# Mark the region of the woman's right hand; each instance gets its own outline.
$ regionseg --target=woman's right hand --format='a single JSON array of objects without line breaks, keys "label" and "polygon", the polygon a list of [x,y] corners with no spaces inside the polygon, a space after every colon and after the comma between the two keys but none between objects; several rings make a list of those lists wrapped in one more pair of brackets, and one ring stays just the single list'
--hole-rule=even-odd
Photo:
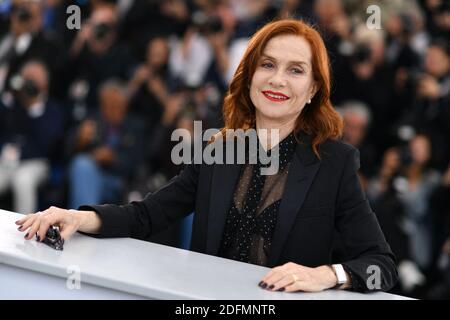
[{"label": "woman's right hand", "polygon": [[24,237],[27,241],[31,239],[37,234],[41,242],[45,239],[47,231],[51,226],[58,226],[60,231],[61,236],[65,241],[71,237],[80,227],[83,220],[83,215],[87,213],[82,211],[61,209],[53,206],[44,211],[26,215],[25,217],[15,222],[19,226],[18,230],[26,233]]}]

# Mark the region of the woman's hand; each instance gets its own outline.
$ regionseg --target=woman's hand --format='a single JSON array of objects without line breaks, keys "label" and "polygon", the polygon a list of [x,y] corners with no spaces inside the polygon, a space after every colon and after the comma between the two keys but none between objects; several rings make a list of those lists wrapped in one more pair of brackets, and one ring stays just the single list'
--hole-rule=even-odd
[{"label": "woman's hand", "polygon": [[100,220],[93,211],[86,211],[68,210],[55,207],[52,206],[45,211],[27,215],[23,218],[15,222],[19,226],[18,230],[26,233],[24,237],[26,240],[30,240],[37,234],[41,242],[45,239],[47,231],[53,225],[58,226],[60,231],[61,236],[65,241],[71,237],[77,230],[94,233],[100,226]]},{"label": "woman's hand", "polygon": [[326,265],[312,268],[290,262],[280,266],[273,268],[267,275],[263,277],[259,285],[261,287],[273,291],[281,291],[292,292],[296,291],[315,292],[322,291],[334,287],[337,283],[337,278],[331,267]]}]

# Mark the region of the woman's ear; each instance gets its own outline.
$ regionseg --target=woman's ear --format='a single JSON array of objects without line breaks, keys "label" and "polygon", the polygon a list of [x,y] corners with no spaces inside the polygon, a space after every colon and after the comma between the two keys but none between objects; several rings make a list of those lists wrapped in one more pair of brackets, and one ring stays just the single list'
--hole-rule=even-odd
[{"label": "woman's ear", "polygon": [[319,87],[317,83],[318,82],[314,82],[312,86],[312,88],[310,98],[312,99],[315,95],[319,89]]}]

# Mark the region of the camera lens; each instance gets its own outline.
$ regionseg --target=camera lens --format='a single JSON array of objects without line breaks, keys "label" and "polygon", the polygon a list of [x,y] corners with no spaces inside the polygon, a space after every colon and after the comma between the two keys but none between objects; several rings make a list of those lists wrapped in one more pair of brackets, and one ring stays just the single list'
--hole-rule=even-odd
[{"label": "camera lens", "polygon": [[36,97],[39,93],[39,89],[38,87],[33,80],[29,79],[25,79],[21,92],[25,95],[30,98],[32,98]]},{"label": "camera lens", "polygon": [[351,59],[357,63],[362,63],[368,61],[370,58],[371,53],[370,48],[363,44],[359,44],[355,49]]},{"label": "camera lens", "polygon": [[206,30],[211,33],[217,33],[222,31],[223,29],[222,21],[217,17],[211,17],[208,21],[208,22],[206,26]]},{"label": "camera lens", "polygon": [[198,11],[197,11],[192,14],[192,25],[193,25],[198,29],[200,33],[206,34],[215,33],[221,32],[223,29],[222,21],[219,17],[211,16],[207,16],[204,12]]},{"label": "camera lens", "polygon": [[94,31],[94,35],[96,39],[101,40],[105,38],[112,30],[112,26],[104,23],[99,23],[101,24],[96,25]]},{"label": "camera lens", "polygon": [[31,13],[24,7],[14,7],[12,10],[13,14],[22,22],[26,22],[30,20],[31,18]]}]

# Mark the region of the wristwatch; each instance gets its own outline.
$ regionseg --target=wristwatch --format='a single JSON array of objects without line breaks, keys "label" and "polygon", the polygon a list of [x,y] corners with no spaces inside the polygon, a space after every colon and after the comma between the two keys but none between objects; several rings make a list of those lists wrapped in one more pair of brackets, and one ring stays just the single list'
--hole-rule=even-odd
[{"label": "wristwatch", "polygon": [[333,264],[331,266],[337,278],[337,287],[341,286],[343,284],[347,283],[347,276],[342,264]]}]

